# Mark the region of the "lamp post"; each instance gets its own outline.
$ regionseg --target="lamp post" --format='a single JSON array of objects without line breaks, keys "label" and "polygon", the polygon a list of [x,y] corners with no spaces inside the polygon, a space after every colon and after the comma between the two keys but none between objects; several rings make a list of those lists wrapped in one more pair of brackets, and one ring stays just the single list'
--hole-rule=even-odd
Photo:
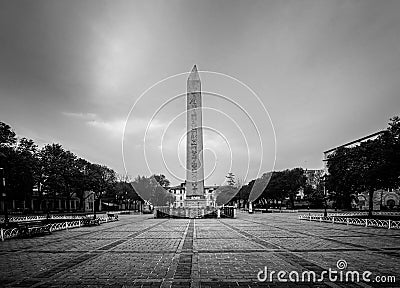
[{"label": "lamp post", "polygon": [[323,181],[324,197],[324,217],[327,217],[327,199],[326,184],[326,174],[324,174],[323,177]]},{"label": "lamp post", "polygon": [[93,219],[96,219],[96,210],[95,206],[96,202],[95,203],[96,197],[96,196],[95,192],[92,192],[93,200]]},{"label": "lamp post", "polygon": [[4,221],[5,227],[7,227],[9,222],[8,215],[7,202],[6,185],[4,172],[4,168],[0,168],[0,178],[1,184],[0,182],[1,192],[1,196],[4,200],[4,217],[5,215]]},{"label": "lamp post", "polygon": [[129,200],[128,197],[128,193],[129,192],[125,191],[125,210],[129,210],[128,207]]},{"label": "lamp post", "polygon": [[[46,195],[46,218],[49,219],[50,219],[50,212],[49,201],[48,197],[49,199],[49,196],[47,192],[43,192],[43,195]],[[53,202],[54,204],[54,201]]]}]

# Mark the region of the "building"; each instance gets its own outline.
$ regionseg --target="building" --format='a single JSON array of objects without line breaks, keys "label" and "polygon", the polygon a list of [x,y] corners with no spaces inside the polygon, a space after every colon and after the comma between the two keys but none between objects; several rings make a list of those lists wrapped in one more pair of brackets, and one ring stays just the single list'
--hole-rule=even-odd
[{"label": "building", "polygon": [[[373,206],[373,210],[388,210],[395,209],[400,207],[400,193],[399,189],[390,189],[382,190],[382,189],[374,192]],[[323,152],[324,154],[324,173],[323,177],[328,174],[328,169],[327,164],[329,155],[333,154],[336,150],[343,147],[348,148],[354,147],[364,142],[377,139],[381,135],[387,131],[383,130],[358,139],[352,141],[342,145],[332,148]],[[367,192],[362,192],[357,195],[357,201],[353,201],[352,205],[354,209],[363,210],[369,210],[369,197]]]},{"label": "building", "polygon": [[[84,191],[84,197],[83,195],[84,203],[83,207],[84,211],[94,211],[95,203],[95,197],[94,192],[90,191]],[[101,211],[101,200],[100,203],[99,207],[100,207],[99,211]]]},{"label": "building", "polygon": [[[185,207],[186,193],[186,183],[181,183],[180,185],[171,187],[169,188],[169,192],[173,195],[175,199],[173,204],[172,205],[174,208]],[[215,207],[217,206],[216,201],[216,195],[215,191],[217,190],[218,186],[205,186],[204,189],[204,195],[207,208],[208,207]]]},{"label": "building", "polygon": [[[400,206],[400,190],[394,190],[392,189],[384,190],[381,189],[374,192],[373,205],[373,210],[389,210],[398,209]],[[369,196],[367,192],[357,194],[357,201],[353,201],[352,207],[358,210],[369,210]]]},{"label": "building", "polygon": [[327,163],[329,155],[333,154],[336,150],[343,147],[345,148],[349,148],[354,147],[361,144],[363,142],[369,141],[370,140],[374,140],[380,136],[382,134],[386,132],[386,130],[382,130],[361,138],[352,141],[347,143],[330,149],[323,152],[324,156],[323,160],[324,164],[324,172],[327,176],[328,170]]},{"label": "building", "polygon": [[181,183],[180,185],[171,187],[170,186],[169,191],[174,197],[175,199],[173,204],[172,202],[172,206],[175,208],[184,207],[184,203],[186,198],[185,187],[185,183]]},{"label": "building", "polygon": [[[64,195],[55,193],[55,194],[50,195],[45,192],[40,193],[38,188],[36,185],[32,190],[32,194],[23,199],[7,199],[7,207],[8,211],[12,214],[31,213],[42,213],[47,211],[54,212],[64,212],[69,211],[74,212],[80,209],[81,201],[74,192],[68,199]],[[4,212],[5,208],[4,197],[0,203],[0,212]]]}]

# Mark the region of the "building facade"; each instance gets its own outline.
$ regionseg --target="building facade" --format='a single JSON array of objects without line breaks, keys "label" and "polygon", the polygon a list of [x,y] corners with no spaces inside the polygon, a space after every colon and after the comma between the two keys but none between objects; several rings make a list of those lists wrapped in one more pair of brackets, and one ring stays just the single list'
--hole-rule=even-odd
[{"label": "building facade", "polygon": [[[186,183],[181,183],[180,185],[171,187],[170,186],[169,191],[174,197],[174,203],[170,204],[175,208],[184,208],[185,206],[186,194]],[[218,186],[205,186],[204,189],[204,195],[207,208],[208,207],[215,207],[217,206],[216,201],[216,195],[215,191],[217,190]]]},{"label": "building facade", "polygon": [[[394,189],[382,190],[382,189],[374,192],[373,205],[373,210],[389,210],[387,211],[398,209],[400,208],[400,190],[392,190]],[[369,196],[367,192],[357,194],[357,201],[353,201],[352,207],[358,210],[369,210]]]},{"label": "building facade", "polygon": [[[400,208],[400,189],[387,189],[385,190],[381,189],[374,192],[373,206],[373,210],[391,210]],[[324,169],[322,177],[329,174],[327,164],[329,155],[333,154],[338,149],[343,147],[348,148],[354,147],[361,144],[363,142],[377,139],[381,135],[387,131],[383,130],[355,140],[339,146],[330,149],[323,152],[324,154]],[[355,200],[353,200],[352,205],[353,209],[364,210],[369,210],[369,196],[367,192],[362,192],[357,195]]]}]

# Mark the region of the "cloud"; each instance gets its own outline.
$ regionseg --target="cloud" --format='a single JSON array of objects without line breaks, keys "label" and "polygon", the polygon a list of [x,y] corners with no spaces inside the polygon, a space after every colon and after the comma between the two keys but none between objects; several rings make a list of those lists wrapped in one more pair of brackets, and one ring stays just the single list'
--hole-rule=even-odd
[{"label": "cloud", "polygon": [[86,125],[109,132],[120,135],[122,135],[125,127],[125,134],[134,135],[144,135],[146,128],[148,133],[157,131],[161,131],[165,128],[166,124],[157,119],[150,120],[146,118],[134,118],[127,120],[124,118],[116,118],[109,120],[102,119],[101,117],[96,114],[92,113],[76,112],[62,112],[63,115],[72,118],[85,121]]},{"label": "cloud", "polygon": [[62,112],[63,115],[69,117],[77,119],[81,119],[86,120],[93,119],[97,118],[97,115],[93,113],[85,113],[79,112],[81,113],[69,112]]},{"label": "cloud", "polygon": [[86,122],[86,124],[92,127],[103,130],[116,135],[122,135],[123,129],[125,122],[126,121],[120,120],[105,121],[100,119],[94,119],[96,120],[91,120]]},{"label": "cloud", "polygon": [[106,131],[115,135],[122,136],[124,132],[125,127],[125,135],[131,135],[144,136],[147,128],[147,133],[151,133],[158,132],[163,130],[165,126],[161,121],[155,120],[149,123],[146,119],[140,119],[130,120],[126,121],[126,119],[122,119],[104,120],[98,117],[97,118],[86,122],[86,124],[92,127]]},{"label": "cloud", "polygon": [[71,118],[84,121],[87,126],[99,129],[118,136],[122,135],[123,129],[125,122],[124,120],[120,119],[115,119],[107,121],[108,120],[104,120],[96,114],[92,113],[78,112],[62,112],[63,115]]},{"label": "cloud", "polygon": [[[137,134],[144,135],[144,134],[147,128],[147,133],[158,131],[161,131],[165,129],[167,124],[162,122],[157,119],[153,119],[150,123],[150,120],[146,118],[133,118],[135,119],[131,119],[127,122],[125,134]],[[124,122],[125,124],[125,119]]]}]

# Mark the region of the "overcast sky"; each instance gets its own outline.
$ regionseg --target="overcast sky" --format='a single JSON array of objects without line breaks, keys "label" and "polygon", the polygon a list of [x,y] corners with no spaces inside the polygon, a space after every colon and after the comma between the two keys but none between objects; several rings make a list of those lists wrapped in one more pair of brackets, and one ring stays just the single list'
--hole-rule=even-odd
[{"label": "overcast sky", "polygon": [[[175,185],[184,175],[184,162],[185,104],[186,74],[173,77],[152,88],[139,99],[140,95],[157,82],[174,75],[189,72],[195,63],[201,71],[213,71],[234,77],[252,89],[265,106],[267,113],[250,90],[232,78],[218,74],[200,72],[203,90],[211,93],[203,95],[203,106],[209,108],[203,115],[205,130],[205,170],[210,175],[205,184],[220,184],[229,169],[247,182],[256,176],[273,168],[280,170],[299,166],[310,169],[322,168],[322,151],[386,128],[390,117],[400,114],[400,1],[182,1],[8,1],[0,0],[0,120],[12,126],[18,135],[31,138],[40,145],[56,142],[89,161],[108,165],[119,173],[124,171],[121,146],[124,142],[125,166],[131,176],[165,173]],[[145,138],[146,128],[155,114]],[[125,140],[122,136],[126,121]]]}]

